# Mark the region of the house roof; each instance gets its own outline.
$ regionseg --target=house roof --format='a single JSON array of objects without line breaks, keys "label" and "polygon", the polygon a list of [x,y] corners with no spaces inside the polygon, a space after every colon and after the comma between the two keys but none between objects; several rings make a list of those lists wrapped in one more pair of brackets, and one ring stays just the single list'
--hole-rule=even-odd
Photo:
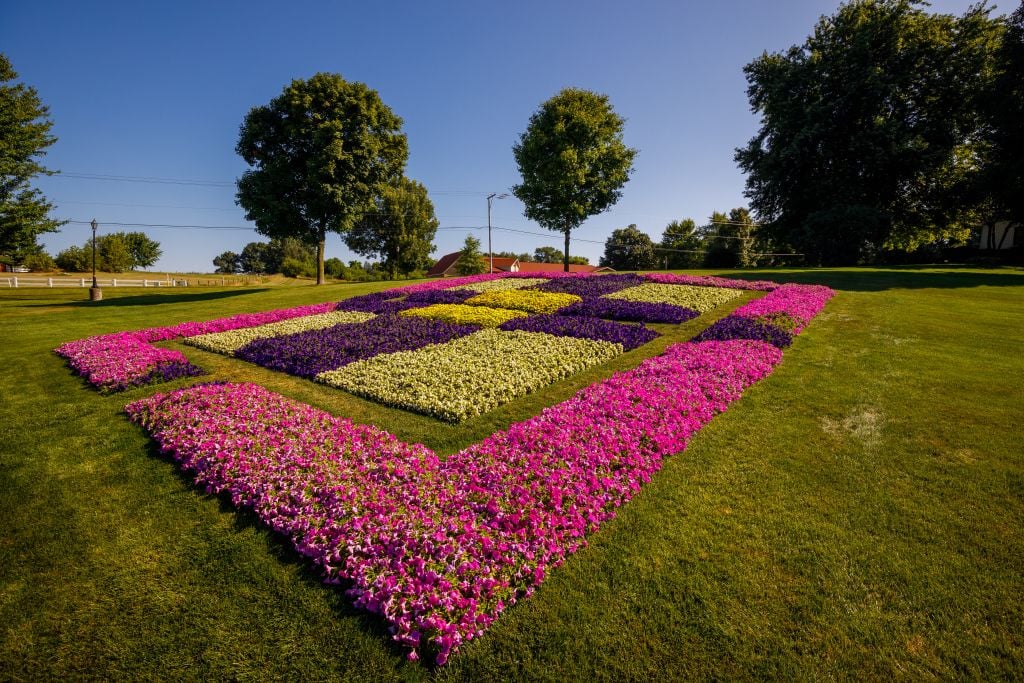
[{"label": "house roof", "polygon": [[[519,259],[507,257],[493,257],[493,273],[508,272],[533,273],[552,273],[565,271],[562,263],[540,263],[520,261]],[[427,272],[426,277],[448,277],[456,275],[455,267],[459,259],[460,252],[455,252],[441,257],[434,266]],[[577,273],[593,273],[614,272],[614,270],[608,267],[577,264],[570,264],[568,272]],[[485,256],[484,261],[489,262],[489,258]]]},{"label": "house roof", "polygon": [[437,262],[426,274],[427,277],[438,277],[445,276],[455,265],[459,257],[459,252],[455,252],[441,257]]}]

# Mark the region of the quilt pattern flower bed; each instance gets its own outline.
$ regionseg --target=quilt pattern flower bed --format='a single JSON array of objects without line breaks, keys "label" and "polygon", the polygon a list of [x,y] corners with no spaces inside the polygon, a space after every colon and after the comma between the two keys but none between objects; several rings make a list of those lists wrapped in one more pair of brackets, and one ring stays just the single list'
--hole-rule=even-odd
[{"label": "quilt pattern flower bed", "polygon": [[[659,274],[537,278],[491,274],[422,283],[349,300],[94,337],[62,345],[57,352],[92,385],[109,392],[198,372],[181,353],[152,343],[182,337],[196,345],[318,381],[450,421],[461,420],[652,341],[657,335],[645,322],[683,322],[743,291],[763,292],[699,334],[579,392],[444,459],[421,445],[407,444],[376,427],[357,424],[248,383],[200,384],[134,401],[124,409],[201,486],[251,510],[319,568],[328,583],[339,583],[357,606],[382,616],[411,659],[425,658],[442,666],[465,641],[481,636],[506,608],[525,598],[646,484],[667,457],[682,451],[699,429],[781,362],[782,352],[834,295],[830,288]],[[481,293],[567,295],[580,299],[552,314],[464,304]],[[474,309],[490,317],[484,322],[423,317],[421,311],[436,306]]]}]

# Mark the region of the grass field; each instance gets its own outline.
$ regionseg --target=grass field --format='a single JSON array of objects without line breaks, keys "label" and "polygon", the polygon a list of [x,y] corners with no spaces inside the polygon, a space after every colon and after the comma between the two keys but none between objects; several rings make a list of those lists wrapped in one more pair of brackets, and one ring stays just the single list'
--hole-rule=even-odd
[{"label": "grass field", "polygon": [[[0,357],[5,379],[0,408],[0,681],[69,678],[438,680],[776,678],[1024,678],[1024,269],[900,268],[766,271],[719,274],[830,285],[839,293],[789,349],[777,370],[711,423],[579,552],[549,577],[534,596],[504,613],[483,637],[468,644],[441,670],[406,661],[390,643],[382,620],[351,608],[341,589],[321,585],[314,571],[252,517],[194,487],[121,412],[125,402],[156,392],[153,387],[102,397],[73,375],[51,350],[62,342],[96,334],[332,300],[385,288],[386,284],[104,291],[104,302],[89,304],[86,290],[0,289]],[[675,330],[645,348],[458,426],[382,407],[335,390],[180,344],[172,344],[219,379],[244,379],[450,453],[696,331],[749,298],[750,294]]]}]

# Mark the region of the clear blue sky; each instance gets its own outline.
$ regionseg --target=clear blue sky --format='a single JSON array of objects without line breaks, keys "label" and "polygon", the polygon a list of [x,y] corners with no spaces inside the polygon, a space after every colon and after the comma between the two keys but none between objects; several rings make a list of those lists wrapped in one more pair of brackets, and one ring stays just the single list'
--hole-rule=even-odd
[{"label": "clear blue sky", "polygon": [[[765,51],[775,52],[804,41],[821,15],[833,13],[839,2],[823,0],[688,2],[669,1],[423,2],[109,2],[96,3],[7,0],[0,23],[0,45],[24,83],[34,86],[50,109],[57,141],[44,161],[65,175],[41,179],[37,184],[57,206],[56,216],[83,221],[97,218],[103,231],[142,230],[161,243],[164,254],[154,270],[211,272],[213,256],[262,238],[252,231],[116,227],[114,222],[214,226],[249,226],[234,202],[234,181],[246,167],[234,151],[239,125],[248,110],[277,96],[290,81],[324,71],[369,84],[404,121],[410,150],[407,174],[427,185],[441,222],[434,257],[457,250],[469,233],[486,242],[486,194],[506,191],[519,180],[511,149],[536,107],[566,85],[604,92],[626,121],[625,141],[639,150],[634,173],[618,205],[574,231],[573,252],[597,262],[610,231],[634,222],[657,241],[669,220],[690,217],[702,223],[714,211],[745,205],[744,178],[733,161],[733,152],[753,135],[758,124],[747,103],[742,67]],[[561,237],[525,219],[519,201],[511,198],[494,202],[493,225],[543,234],[538,236],[495,230],[494,251],[532,252],[539,245],[562,246]],[[88,240],[88,226],[71,224],[42,240],[51,253]],[[202,181],[206,184],[124,182],[71,177],[84,174]],[[933,0],[933,11],[963,13],[969,0]],[[336,235],[328,240],[327,255],[349,260],[354,257]]]}]

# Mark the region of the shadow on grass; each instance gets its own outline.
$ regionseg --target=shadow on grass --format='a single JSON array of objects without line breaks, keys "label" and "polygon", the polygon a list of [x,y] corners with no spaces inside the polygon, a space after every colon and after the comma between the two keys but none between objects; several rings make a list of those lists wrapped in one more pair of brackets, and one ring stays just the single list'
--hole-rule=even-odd
[{"label": "shadow on grass", "polygon": [[849,268],[808,268],[796,269],[777,268],[749,270],[725,271],[718,274],[724,277],[749,280],[767,279],[783,283],[820,284],[844,291],[875,292],[896,289],[937,289],[986,287],[1024,287],[1024,268],[1017,267],[983,268],[967,265],[934,265],[928,266],[908,265],[904,266]]},{"label": "shadow on grass", "polygon": [[[184,303],[209,301],[270,291],[269,288],[251,288],[253,289],[172,294],[156,294],[117,296],[99,301],[80,300],[63,303],[61,305],[81,307],[136,306],[141,306],[157,304]],[[41,306],[49,306],[53,304],[37,304]]]},{"label": "shadow on grass", "polygon": [[[296,551],[290,538],[273,530],[251,509],[236,506],[228,493],[212,494],[197,484],[170,454],[162,453],[155,440],[150,437],[146,448],[148,456],[170,466],[176,478],[197,495],[218,502],[220,514],[232,514],[233,521],[232,528],[237,534],[252,531],[264,541],[267,552],[279,563],[297,568],[297,575],[305,586],[324,591],[332,610],[337,617],[354,620],[360,629],[377,639],[396,660],[396,664],[406,661],[409,650],[397,644],[392,638],[387,621],[382,616],[354,607],[352,599],[344,594],[353,584],[346,580],[336,585],[325,584],[323,572],[316,567],[311,560]],[[429,664],[421,661],[420,666],[427,670],[436,668]]]}]

